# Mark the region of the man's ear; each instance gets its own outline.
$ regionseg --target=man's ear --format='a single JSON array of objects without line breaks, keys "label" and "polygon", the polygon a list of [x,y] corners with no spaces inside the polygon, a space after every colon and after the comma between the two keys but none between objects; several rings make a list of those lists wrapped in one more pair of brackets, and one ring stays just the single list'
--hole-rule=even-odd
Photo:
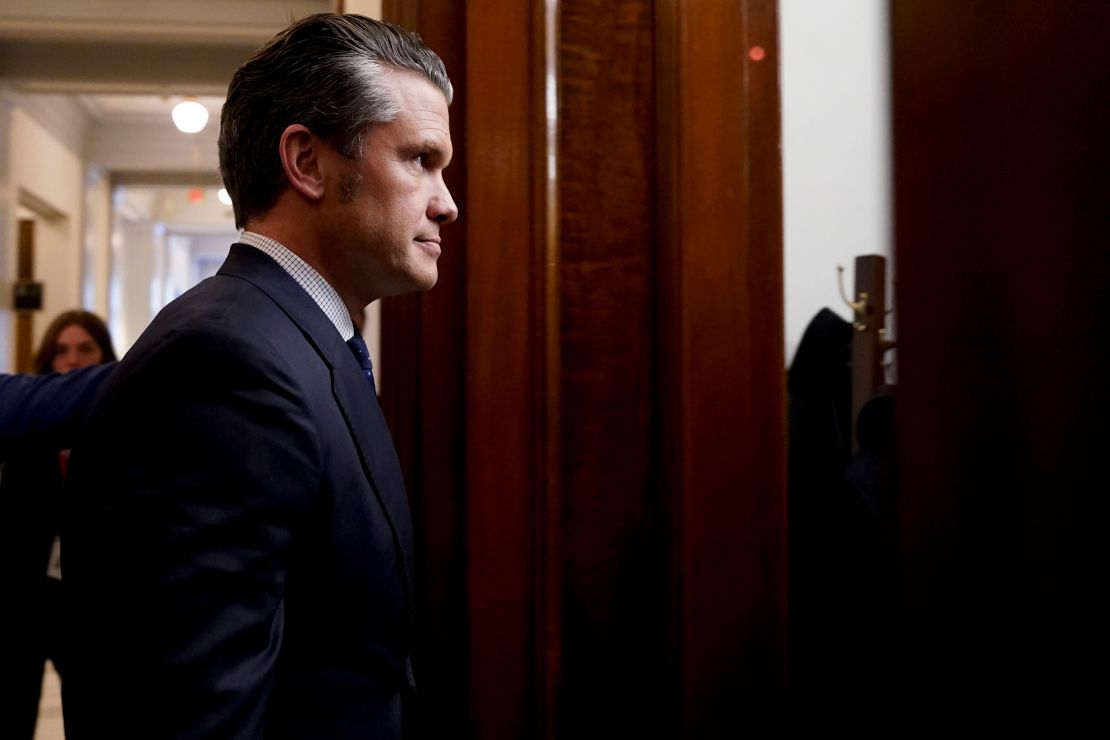
[{"label": "man's ear", "polygon": [[287,127],[282,134],[279,144],[279,151],[285,173],[291,186],[310,200],[320,200],[324,194],[324,174],[322,166],[320,148],[324,143],[302,124],[294,124]]}]

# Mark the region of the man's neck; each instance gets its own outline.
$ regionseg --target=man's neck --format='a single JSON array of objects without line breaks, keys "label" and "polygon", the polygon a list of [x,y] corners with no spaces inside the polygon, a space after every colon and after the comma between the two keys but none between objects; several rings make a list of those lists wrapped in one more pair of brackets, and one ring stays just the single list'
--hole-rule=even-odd
[{"label": "man's neck", "polygon": [[275,208],[261,217],[249,220],[243,229],[274,240],[299,257],[320,274],[335,290],[352,317],[361,316],[366,303],[352,296],[340,275],[335,275],[329,268],[329,262],[326,258],[326,249],[333,246],[310,225],[316,222],[309,214],[301,214],[295,209]]}]

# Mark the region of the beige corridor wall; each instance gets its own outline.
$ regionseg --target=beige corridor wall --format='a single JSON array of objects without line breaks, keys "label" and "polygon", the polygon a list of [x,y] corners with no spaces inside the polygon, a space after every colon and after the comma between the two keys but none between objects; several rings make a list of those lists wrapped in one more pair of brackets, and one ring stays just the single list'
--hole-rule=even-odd
[{"label": "beige corridor wall", "polygon": [[18,203],[36,213],[35,277],[44,283],[43,310],[36,313],[34,320],[34,341],[36,346],[47,324],[60,312],[80,305],[80,239],[83,193],[83,169],[80,157],[61,143],[22,109],[16,108],[12,115],[12,179],[16,186]]},{"label": "beige corridor wall", "polygon": [[[0,259],[3,263],[5,277],[14,279],[18,242],[18,216],[29,212],[35,216],[36,225],[35,278],[44,283],[43,310],[36,312],[33,321],[33,342],[37,344],[47,324],[58,312],[81,305],[81,243],[84,171],[81,155],[74,149],[81,136],[81,127],[71,128],[61,136],[55,134],[24,109],[18,95],[12,95],[3,109],[6,119],[4,129],[7,135],[0,143],[5,149],[7,165],[3,193],[3,238],[0,242]],[[0,351],[0,370],[14,370],[14,334],[10,290],[5,290],[0,318],[5,324]]]},{"label": "beige corridor wall", "polygon": [[341,5],[342,12],[348,13],[359,14],[378,19],[382,18],[382,4],[381,0],[342,0]]}]

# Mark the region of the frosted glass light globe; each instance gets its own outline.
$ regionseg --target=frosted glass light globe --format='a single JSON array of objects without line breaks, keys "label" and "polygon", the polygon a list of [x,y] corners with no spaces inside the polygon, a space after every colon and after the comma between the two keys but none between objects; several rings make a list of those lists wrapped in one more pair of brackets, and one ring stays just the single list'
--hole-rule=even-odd
[{"label": "frosted glass light globe", "polygon": [[177,104],[172,111],[172,118],[176,127],[183,133],[196,133],[204,129],[207,123],[209,116],[207,109],[196,100],[186,100]]}]

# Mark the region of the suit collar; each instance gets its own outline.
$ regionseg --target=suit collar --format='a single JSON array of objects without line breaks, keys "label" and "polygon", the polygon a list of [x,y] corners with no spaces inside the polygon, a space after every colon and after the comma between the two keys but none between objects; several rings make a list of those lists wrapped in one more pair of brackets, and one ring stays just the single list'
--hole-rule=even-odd
[{"label": "suit collar", "polygon": [[252,283],[272,299],[275,303],[301,330],[328,364],[334,368],[333,358],[336,354],[337,346],[341,344],[343,351],[348,351],[339,332],[319,306],[289,274],[269,256],[257,248],[243,244],[234,244],[217,274],[235,276]]},{"label": "suit collar", "polygon": [[264,252],[273,259],[304,289],[327,316],[345,340],[354,335],[354,327],[349,311],[336,290],[317,270],[299,255],[272,238],[245,230],[240,237],[240,243],[252,246]]}]

